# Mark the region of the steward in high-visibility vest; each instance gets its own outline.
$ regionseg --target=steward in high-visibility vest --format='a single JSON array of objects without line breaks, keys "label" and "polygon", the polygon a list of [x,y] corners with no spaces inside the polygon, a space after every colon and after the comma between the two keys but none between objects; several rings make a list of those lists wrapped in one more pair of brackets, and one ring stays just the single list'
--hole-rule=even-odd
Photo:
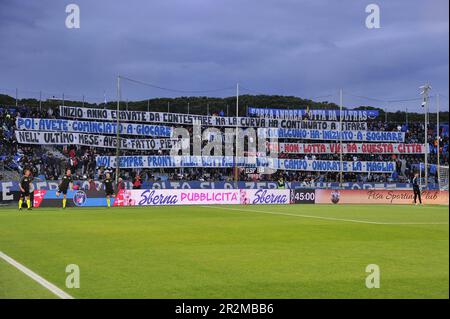
[{"label": "steward in high-visibility vest", "polygon": [[283,178],[282,177],[278,179],[277,184],[278,189],[284,189],[285,187],[285,182]]}]

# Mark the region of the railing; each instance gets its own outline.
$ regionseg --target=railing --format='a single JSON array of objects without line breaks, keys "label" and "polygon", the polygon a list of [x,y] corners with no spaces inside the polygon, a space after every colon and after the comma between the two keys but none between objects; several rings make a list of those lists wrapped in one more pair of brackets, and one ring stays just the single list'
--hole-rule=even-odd
[{"label": "railing", "polygon": [[0,181],[18,181],[20,178],[20,176],[18,172],[5,167],[4,167],[3,163],[1,163],[0,168]]}]

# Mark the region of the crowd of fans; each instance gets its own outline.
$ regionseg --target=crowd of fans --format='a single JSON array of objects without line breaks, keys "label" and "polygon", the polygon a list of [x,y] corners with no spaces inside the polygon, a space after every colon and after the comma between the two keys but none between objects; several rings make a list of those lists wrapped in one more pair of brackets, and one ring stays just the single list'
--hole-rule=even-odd
[{"label": "crowd of fans", "polygon": [[[95,156],[100,155],[115,155],[115,149],[95,148],[76,145],[48,146],[18,144],[15,138],[15,121],[17,117],[42,118],[58,118],[58,108],[48,108],[44,110],[22,106],[16,107],[0,107],[0,159],[3,167],[20,172],[26,167],[32,169],[33,175],[49,180],[58,180],[69,167],[76,178],[84,180],[102,178],[107,171],[115,176],[115,170],[108,167],[96,167]],[[343,154],[343,161],[392,161],[396,163],[396,170],[392,173],[344,173],[342,179],[347,182],[408,182],[414,172],[423,161],[423,154]],[[181,180],[186,181],[228,181],[233,180],[235,172],[232,168],[181,168],[169,169],[120,169],[121,178],[134,182],[139,181]],[[246,169],[239,169],[239,180],[245,181],[262,180],[276,181],[281,177],[287,181],[297,181],[307,185],[314,182],[338,182],[341,178],[339,172],[279,171],[273,174],[266,174]],[[405,132],[405,143],[424,143],[424,123],[416,122],[405,124],[374,120],[368,122],[368,130],[375,131],[400,131]],[[428,128],[428,142],[430,146],[429,164],[437,163],[437,153],[439,152],[441,165],[448,166],[448,132],[440,132],[439,151],[437,147],[437,126],[431,122]],[[332,160],[340,161],[340,154],[292,154],[280,153],[279,158],[294,158]],[[168,155],[170,150],[126,151],[121,150],[121,155]],[[313,141],[286,139],[282,142],[309,143]],[[192,126],[186,126],[187,130],[192,134]],[[433,169],[429,174],[433,177]]]}]

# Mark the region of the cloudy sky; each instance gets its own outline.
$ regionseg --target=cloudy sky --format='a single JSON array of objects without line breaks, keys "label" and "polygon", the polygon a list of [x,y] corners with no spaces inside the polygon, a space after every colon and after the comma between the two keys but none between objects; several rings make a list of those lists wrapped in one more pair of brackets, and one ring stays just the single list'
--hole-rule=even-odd
[{"label": "cloudy sky", "polygon": [[[109,101],[115,99],[115,77],[119,74],[163,87],[191,91],[203,91],[234,87],[239,81],[243,93],[260,93],[294,95],[307,98],[332,95],[325,99],[337,101],[339,87],[344,89],[345,105],[372,105],[397,109],[407,106],[412,109],[420,110],[420,102],[379,102],[355,96],[366,96],[386,101],[418,97],[418,87],[427,80],[433,85],[433,94],[443,94],[442,103],[448,108],[449,64],[449,0],[391,0],[385,1],[339,0],[138,0],[128,1],[82,0],[65,1],[57,0],[0,0],[0,92],[14,95],[15,88],[19,88],[19,96],[39,96],[38,91],[75,98],[85,95],[90,99],[102,101],[105,93]],[[129,99],[187,95],[123,82],[123,97]],[[381,12],[381,29],[368,29],[365,24],[366,16],[365,7],[371,3],[379,4]],[[80,29],[66,29],[66,5],[76,3],[80,9]],[[232,96],[234,90],[226,89],[208,95],[217,96]]]}]

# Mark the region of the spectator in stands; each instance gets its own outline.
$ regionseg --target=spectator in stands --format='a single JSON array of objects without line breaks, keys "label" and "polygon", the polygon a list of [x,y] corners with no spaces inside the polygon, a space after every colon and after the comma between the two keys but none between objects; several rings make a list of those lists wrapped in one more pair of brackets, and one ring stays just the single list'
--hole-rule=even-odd
[{"label": "spectator in stands", "polygon": [[140,175],[138,174],[136,174],[136,175],[133,182],[133,189],[141,189],[142,184]]},{"label": "spectator in stands", "polygon": [[95,182],[93,178],[89,178],[88,181],[88,190],[96,190],[97,188]]},{"label": "spectator in stands", "polygon": [[117,190],[117,192],[121,190],[125,189],[125,184],[122,178],[120,176],[118,179]]}]

